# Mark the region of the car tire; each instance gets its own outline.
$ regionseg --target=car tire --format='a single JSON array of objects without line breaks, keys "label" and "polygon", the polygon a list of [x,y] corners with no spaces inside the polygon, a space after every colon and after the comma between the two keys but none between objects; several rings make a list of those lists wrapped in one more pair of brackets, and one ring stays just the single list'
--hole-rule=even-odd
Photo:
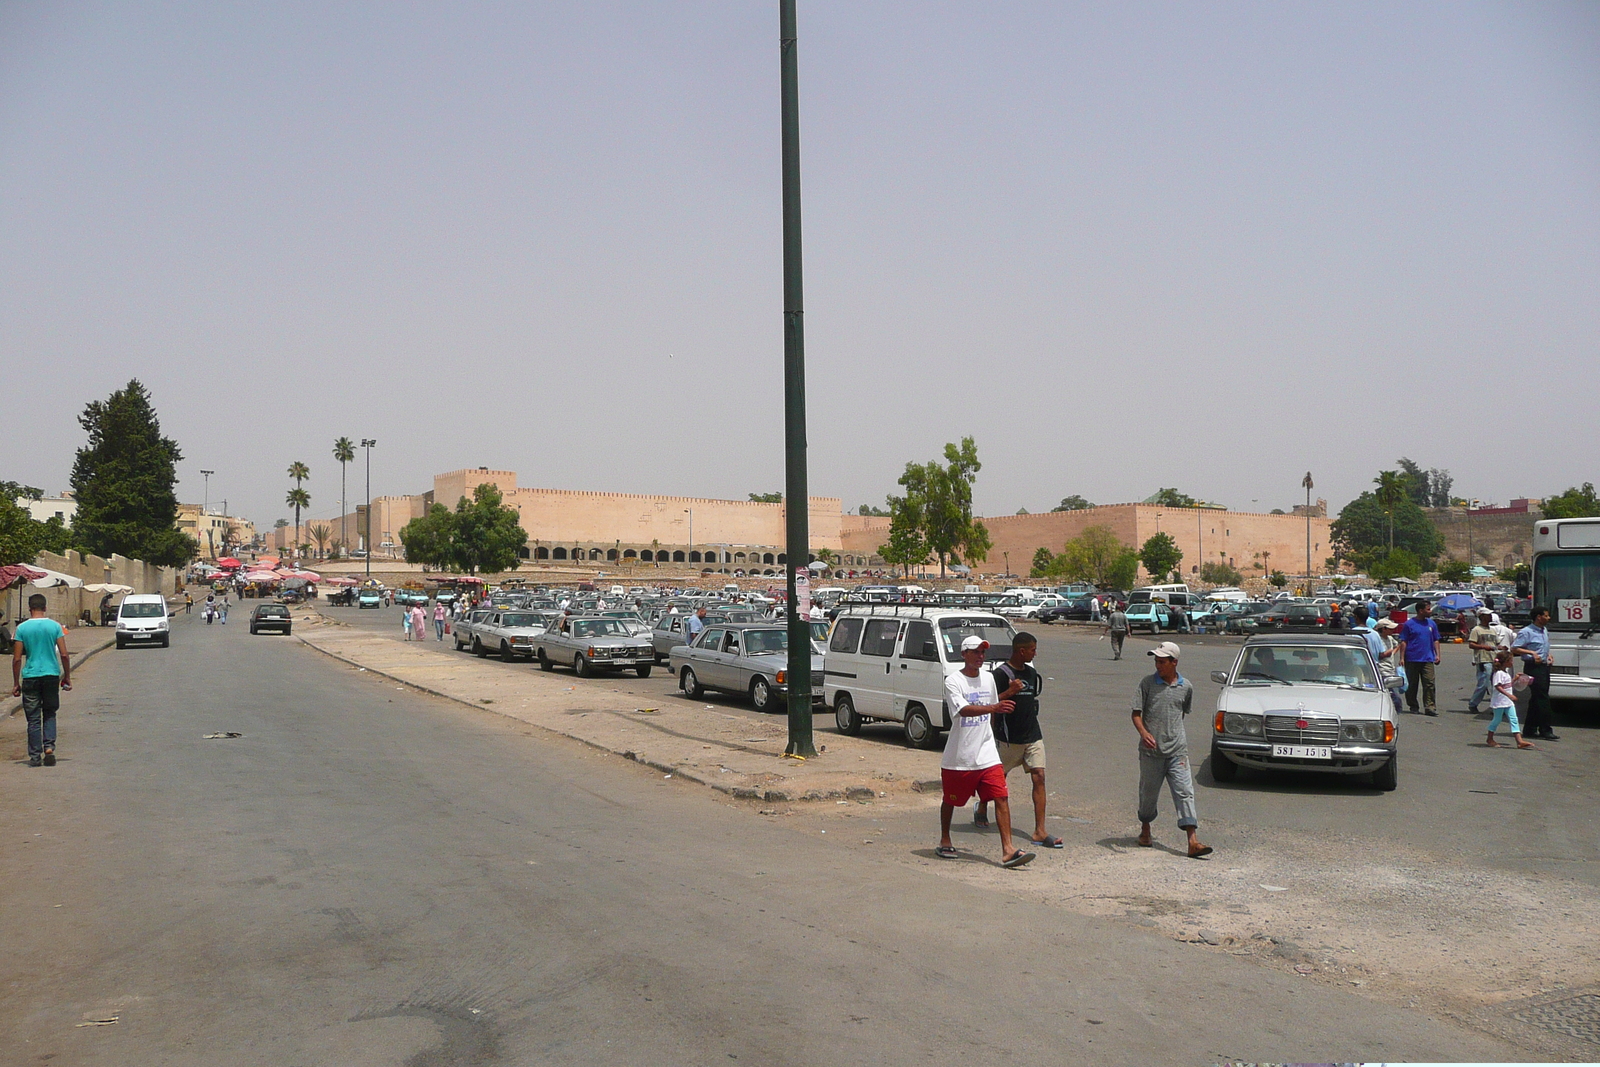
[{"label": "car tire", "polygon": [[861,716],[856,712],[851,697],[846,693],[840,693],[836,695],[835,708],[835,715],[837,730],[846,735],[855,736],[860,734],[863,723]]},{"label": "car tire", "polygon": [[637,676],[641,678],[649,678],[653,669],[653,665],[638,665],[635,669]]},{"label": "car tire", "polygon": [[119,637],[115,639],[115,646],[117,650],[125,650],[127,646],[126,642]]},{"label": "car tire", "polygon": [[544,671],[549,672],[554,670],[555,665],[548,657],[542,648],[537,651],[537,658],[540,669]]},{"label": "car tire", "polygon": [[508,642],[502,641],[499,652],[500,658],[502,662],[509,663],[514,662],[515,657]]},{"label": "car tire", "polygon": [[680,687],[685,696],[691,699],[698,699],[703,695],[704,689],[700,684],[692,668],[685,667],[680,678]]},{"label": "car tire", "polygon": [[1240,768],[1214,744],[1211,750],[1210,769],[1213,780],[1219,782],[1231,782],[1236,780]]},{"label": "car tire", "polygon": [[925,709],[918,705],[913,705],[907,709],[903,727],[906,742],[909,747],[923,749],[935,747],[939,737],[939,732],[933,725]]},{"label": "car tire", "polygon": [[1372,785],[1376,788],[1383,791],[1394,791],[1397,787],[1398,756],[1396,752],[1381,768],[1371,774]]},{"label": "car tire", "polygon": [[482,657],[487,656],[487,651],[483,646],[480,639],[476,636],[474,636],[471,643],[471,651],[475,656]]},{"label": "car tire", "polygon": [[291,628],[285,627],[282,632],[284,636],[289,636],[291,633]]},{"label": "car tire", "polygon": [[574,664],[574,671],[577,676],[587,678],[593,674],[593,669],[589,661],[582,653],[575,655]]},{"label": "car tire", "polygon": [[170,635],[162,639],[161,643],[161,647],[166,648],[170,647]]},{"label": "car tire", "polygon": [[454,650],[458,652],[462,651],[464,647],[459,635],[453,637]]},{"label": "car tire", "polygon": [[750,696],[753,707],[759,712],[765,713],[771,710],[773,699],[771,686],[764,677],[758,676],[751,681]]}]

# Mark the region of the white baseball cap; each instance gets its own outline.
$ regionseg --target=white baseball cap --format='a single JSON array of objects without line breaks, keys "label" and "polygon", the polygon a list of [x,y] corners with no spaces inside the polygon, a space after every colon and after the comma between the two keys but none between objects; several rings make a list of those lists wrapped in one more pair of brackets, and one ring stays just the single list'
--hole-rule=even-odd
[{"label": "white baseball cap", "polygon": [[1177,661],[1180,655],[1180,649],[1175,643],[1168,641],[1161,643],[1146,653],[1150,656],[1160,658],[1166,658]]},{"label": "white baseball cap", "polygon": [[971,634],[964,638],[961,644],[961,652],[985,650],[990,647],[989,643],[980,636],[975,634]]}]

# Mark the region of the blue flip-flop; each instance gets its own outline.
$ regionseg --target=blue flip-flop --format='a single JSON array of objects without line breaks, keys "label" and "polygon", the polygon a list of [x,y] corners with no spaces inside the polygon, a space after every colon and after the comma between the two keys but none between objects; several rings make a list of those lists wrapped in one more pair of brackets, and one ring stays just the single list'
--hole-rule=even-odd
[{"label": "blue flip-flop", "polygon": [[1064,848],[1064,842],[1058,837],[1052,835],[1048,835],[1043,839],[1031,842],[1038,846],[1055,849],[1060,849]]}]

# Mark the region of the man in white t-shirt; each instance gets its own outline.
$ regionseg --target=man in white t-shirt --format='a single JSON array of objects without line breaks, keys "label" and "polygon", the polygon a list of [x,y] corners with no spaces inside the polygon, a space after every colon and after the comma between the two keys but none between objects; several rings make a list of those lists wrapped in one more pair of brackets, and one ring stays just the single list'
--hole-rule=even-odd
[{"label": "man in white t-shirt", "polygon": [[959,858],[950,836],[953,813],[976,793],[980,801],[993,801],[1002,844],[1002,867],[1019,868],[1035,858],[1035,854],[1013,848],[1008,793],[1004,771],[990,724],[990,714],[1009,714],[1015,706],[1011,700],[999,700],[992,674],[982,668],[989,644],[977,635],[968,635],[961,643],[964,668],[946,678],[945,699],[952,714],[952,725],[941,760],[943,792],[941,808],[941,840],[935,855],[945,859]]}]

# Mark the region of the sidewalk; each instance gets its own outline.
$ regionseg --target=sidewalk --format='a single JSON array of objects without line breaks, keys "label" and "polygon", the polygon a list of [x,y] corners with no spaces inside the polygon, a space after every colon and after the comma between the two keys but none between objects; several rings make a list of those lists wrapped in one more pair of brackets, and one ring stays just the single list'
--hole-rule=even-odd
[{"label": "sidewalk", "polygon": [[[788,736],[786,718],[753,719],[681,695],[659,668],[649,681],[633,677],[578,679],[569,672],[544,673],[532,664],[506,671],[434,642],[406,642],[395,634],[355,630],[310,605],[297,609],[294,632],[306,645],[352,665],[447,699],[496,712],[738,797],[771,802],[876,798],[911,792],[939,795],[939,752],[912,750],[886,732],[870,739],[839,735],[823,710],[816,718],[817,757],[803,761],[782,757]],[[656,694],[647,701],[621,691],[622,685]]]}]

